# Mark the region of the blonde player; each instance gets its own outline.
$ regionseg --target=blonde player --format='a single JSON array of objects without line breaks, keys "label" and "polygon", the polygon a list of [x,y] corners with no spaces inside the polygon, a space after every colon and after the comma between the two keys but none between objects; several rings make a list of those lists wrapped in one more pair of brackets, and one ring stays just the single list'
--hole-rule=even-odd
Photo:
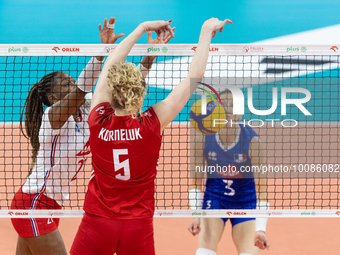
[{"label": "blonde player", "polygon": [[197,49],[193,58],[187,77],[171,92],[167,98],[151,107],[142,114],[141,110],[146,91],[146,86],[144,78],[139,70],[131,63],[122,63],[134,45],[145,31],[155,31],[159,34],[164,33],[169,33],[173,36],[170,26],[171,21],[155,21],[142,23],[126,38],[119,45],[113,53],[107,59],[95,90],[91,106],[92,110],[89,117],[90,135],[94,173],[89,184],[84,206],[85,214],[73,243],[70,254],[75,255],[104,254],[127,254],[150,255],[154,254],[153,225],[155,181],[163,131],[166,126],[176,117],[188,101],[196,84],[190,87],[190,78],[202,79],[206,67],[209,51],[211,36],[215,36],[218,30],[222,31],[224,26],[230,20],[220,21],[216,19],[210,19],[203,24]]},{"label": "blonde player", "polygon": [[[195,142],[195,165],[200,166],[219,166],[229,171],[223,171],[207,172],[204,196],[203,198],[202,175],[197,178],[193,178],[189,195],[191,209],[255,209],[257,200],[255,180],[257,184],[259,197],[258,209],[268,209],[269,205],[267,202],[266,179],[254,178],[253,173],[249,170],[253,166],[260,165],[263,161],[263,148],[259,137],[251,127],[238,123],[242,115],[233,115],[233,99],[230,90],[225,90],[220,95],[224,108],[225,106],[227,124],[220,132],[213,135],[201,136],[197,136]],[[217,246],[223,234],[225,223],[229,219],[232,225],[232,236],[239,255],[255,255],[259,254],[259,249],[269,248],[269,243],[265,234],[267,218],[258,218],[255,223],[255,218],[225,218],[210,218],[194,219],[190,225],[189,230],[194,236],[198,234],[199,241],[196,255],[216,255]]]}]

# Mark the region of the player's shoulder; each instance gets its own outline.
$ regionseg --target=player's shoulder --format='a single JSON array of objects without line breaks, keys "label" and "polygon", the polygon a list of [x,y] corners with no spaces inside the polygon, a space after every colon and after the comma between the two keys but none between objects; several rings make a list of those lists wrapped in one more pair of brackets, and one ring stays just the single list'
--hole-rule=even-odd
[{"label": "player's shoulder", "polygon": [[108,114],[113,114],[114,112],[114,110],[109,102],[103,102],[99,104],[98,104],[92,108],[92,110],[90,112],[90,117],[91,115],[100,116],[106,116]]},{"label": "player's shoulder", "polygon": [[142,114],[143,118],[150,119],[155,119],[159,120],[158,119],[157,115],[152,106],[150,107],[145,111]]},{"label": "player's shoulder", "polygon": [[153,132],[154,133],[159,137],[161,137],[160,132],[161,134],[161,125],[158,117],[152,106],[142,113],[142,116],[138,116],[139,124],[148,130]]},{"label": "player's shoulder", "polygon": [[98,104],[92,108],[92,109],[89,114],[88,119],[89,126],[90,128],[96,125],[100,125],[103,124],[104,121],[111,121],[114,114],[114,110],[109,102],[105,102]]},{"label": "player's shoulder", "polygon": [[250,138],[251,140],[254,136],[258,136],[258,135],[255,130],[251,127],[247,125],[240,125],[242,132],[243,130],[244,135]]},{"label": "player's shoulder", "polygon": [[250,141],[250,143],[254,144],[261,143],[261,140],[259,136],[253,136]]}]

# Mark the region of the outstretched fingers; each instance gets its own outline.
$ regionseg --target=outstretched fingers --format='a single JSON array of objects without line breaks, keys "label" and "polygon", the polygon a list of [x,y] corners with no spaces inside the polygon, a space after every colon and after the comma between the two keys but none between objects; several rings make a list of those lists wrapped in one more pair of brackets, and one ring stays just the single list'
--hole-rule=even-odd
[{"label": "outstretched fingers", "polygon": [[108,27],[109,29],[113,29],[114,27],[115,21],[115,17],[111,17],[109,21],[109,26]]},{"label": "outstretched fingers", "polygon": [[103,29],[105,29],[107,26],[107,18],[105,18],[104,21]]},{"label": "outstretched fingers", "polygon": [[231,20],[227,19],[225,19],[224,22],[224,24],[231,23],[229,24],[233,24],[233,22]]},{"label": "outstretched fingers", "polygon": [[167,23],[166,27],[165,25],[165,30],[169,32],[171,36],[171,38],[174,38],[174,34],[173,30],[170,26],[170,25],[172,22],[172,20],[169,20]]},{"label": "outstretched fingers", "polygon": [[148,35],[148,37],[147,41],[151,41],[152,39],[152,35],[151,31],[147,31]]},{"label": "outstretched fingers", "polygon": [[120,33],[120,34],[115,35],[115,38],[116,40],[120,38],[125,36],[125,34],[124,33]]},{"label": "outstretched fingers", "polygon": [[[163,38],[165,43],[169,42],[172,37],[171,36],[170,32],[167,30],[165,33]],[[176,28],[177,27],[174,27],[170,30],[174,31]]]},{"label": "outstretched fingers", "polygon": [[162,35],[163,32],[164,34],[167,30],[169,32],[172,38],[174,37],[174,33],[170,25],[172,22],[171,20],[167,21],[161,20],[157,20],[159,21],[147,21],[142,23],[143,26],[145,31],[155,31],[157,35],[157,38],[160,39]]},{"label": "outstretched fingers", "polygon": [[219,31],[220,32],[222,32],[224,28],[224,25],[228,23],[230,24],[234,24],[233,23],[231,20],[227,19],[226,18],[223,22],[223,25]]}]

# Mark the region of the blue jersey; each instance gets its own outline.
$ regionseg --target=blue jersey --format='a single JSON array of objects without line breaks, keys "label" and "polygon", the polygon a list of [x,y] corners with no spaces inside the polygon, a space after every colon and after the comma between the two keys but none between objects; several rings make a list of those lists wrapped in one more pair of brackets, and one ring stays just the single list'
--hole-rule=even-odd
[{"label": "blue jersey", "polygon": [[258,134],[251,128],[252,127],[240,125],[240,130],[233,144],[226,148],[221,144],[218,133],[210,136],[205,136],[204,156],[207,162],[206,173],[207,171],[207,177],[203,209],[253,209],[256,205],[256,193],[254,179],[251,169],[251,161],[249,157],[249,150],[251,139]]}]

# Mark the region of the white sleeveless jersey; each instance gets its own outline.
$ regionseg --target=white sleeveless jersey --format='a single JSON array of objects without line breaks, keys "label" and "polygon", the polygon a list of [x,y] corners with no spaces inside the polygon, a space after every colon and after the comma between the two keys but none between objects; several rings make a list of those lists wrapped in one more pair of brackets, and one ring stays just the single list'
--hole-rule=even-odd
[{"label": "white sleeveless jersey", "polygon": [[71,115],[60,130],[53,130],[50,123],[48,115],[50,107],[46,109],[43,115],[39,136],[40,146],[36,165],[32,173],[28,178],[22,189],[24,193],[28,193],[33,194],[38,193],[42,193],[48,197],[55,200],[58,204],[63,205],[65,201],[69,199],[70,189],[80,172],[82,172],[85,163],[90,153],[89,139],[90,133],[88,123],[88,117],[90,110],[90,98],[92,98],[92,94],[87,94],[85,104],[79,108],[81,116],[76,120]]}]

